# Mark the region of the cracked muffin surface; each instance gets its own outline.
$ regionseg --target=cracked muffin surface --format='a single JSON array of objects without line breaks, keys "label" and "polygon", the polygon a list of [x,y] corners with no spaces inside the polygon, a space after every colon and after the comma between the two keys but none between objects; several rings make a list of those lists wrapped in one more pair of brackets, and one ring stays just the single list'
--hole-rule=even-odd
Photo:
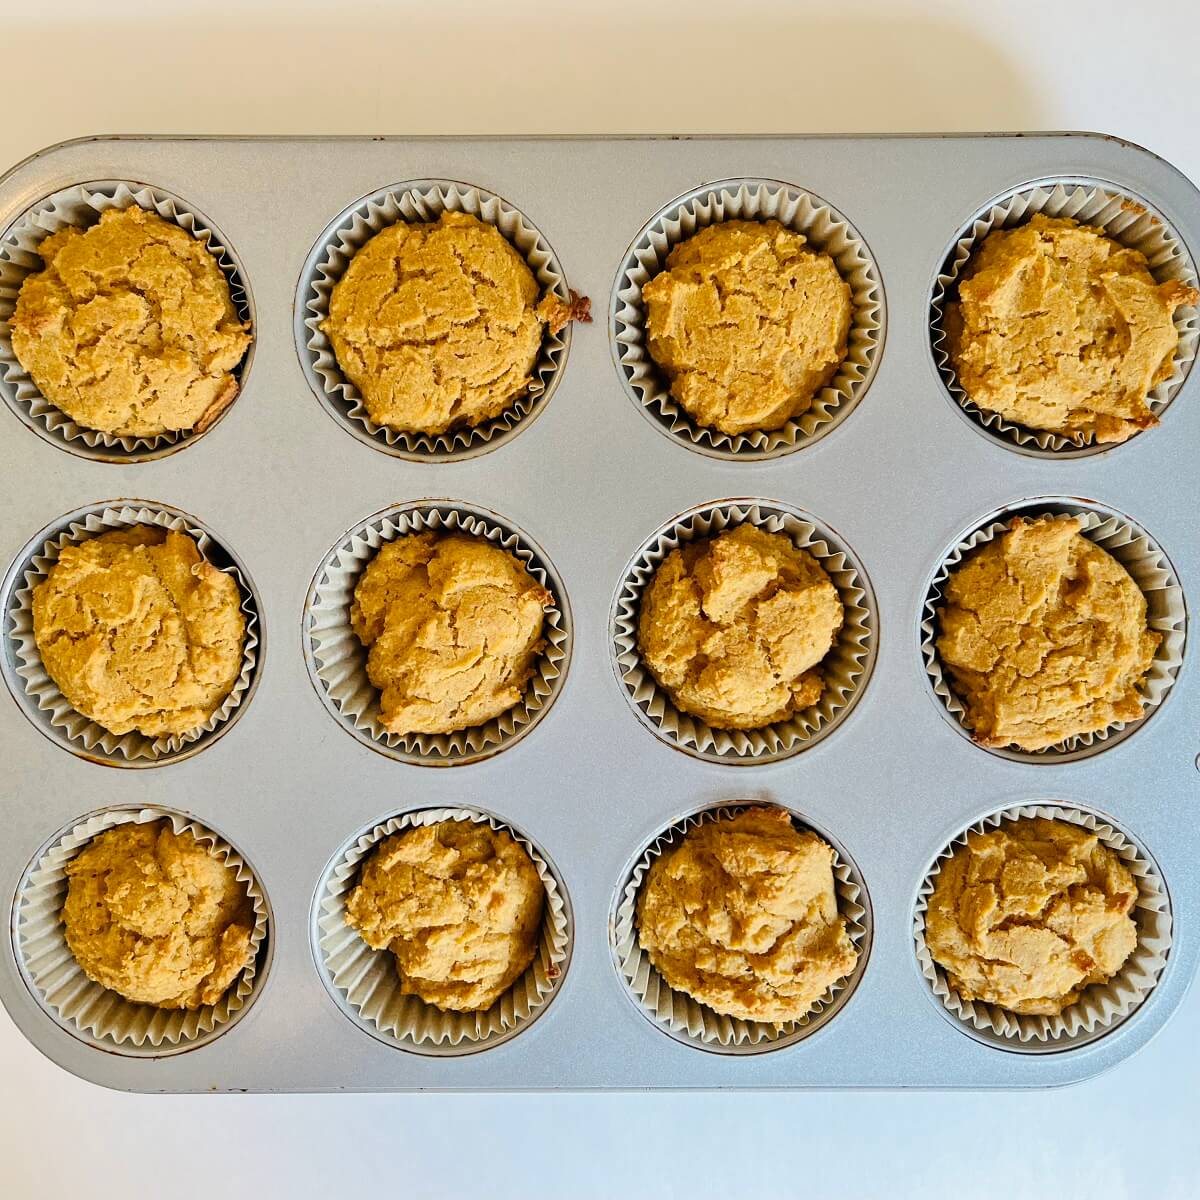
[{"label": "cracked muffin surface", "polygon": [[1121,563],[1080,533],[1078,517],[1059,516],[1030,521],[1014,518],[1007,532],[976,550],[948,577],[937,650],[967,711],[965,720],[981,744],[1040,750],[1077,735],[1098,731],[1142,716],[1142,685],[1163,637],[1148,628],[1146,597]]},{"label": "cracked muffin surface", "polygon": [[818,702],[825,684],[820,667],[843,624],[844,609],[835,585],[815,558],[782,534],[769,533],[747,522],[714,538],[688,543],[672,551],[657,569],[643,595],[638,624],[638,643],[644,663],[678,708],[699,717],[714,728],[753,729],[785,719]]},{"label": "cracked muffin surface", "polygon": [[545,643],[542,636],[545,611],[555,600],[512,554],[479,538],[424,532],[400,537],[383,545],[367,566],[355,588],[350,620],[356,636],[368,650],[367,669],[370,682],[380,690],[381,723],[394,733],[448,733],[486,723],[519,703]]},{"label": "cracked muffin surface", "polygon": [[61,913],[67,944],[86,976],[132,1001],[169,1009],[192,1009],[217,1003],[251,959],[254,920],[251,900],[232,869],[187,831],[176,834],[166,821],[143,824],[126,823],[101,833],[67,863],[68,893]]},{"label": "cracked muffin surface", "polygon": [[811,831],[797,831],[785,810],[760,807],[701,823],[652,861],[637,901],[636,918],[640,944],[669,986],[724,1015],[779,1024],[803,1018],[830,987],[854,971],[858,955],[837,904],[831,847]]},{"label": "cracked muffin surface", "polygon": [[118,436],[149,436],[207,428],[236,397],[239,384],[233,373],[250,343],[250,334],[235,311],[226,277],[207,247],[180,227],[140,207],[105,210],[97,224],[85,229],[67,227],[45,238],[37,248],[45,267],[22,281],[10,323],[13,352],[43,396],[82,427]]},{"label": "cracked muffin surface", "polygon": [[241,671],[245,624],[237,581],[203,558],[196,543],[186,534],[138,524],[64,546],[56,563],[33,591],[33,629],[43,666],[75,710],[118,736],[134,730],[152,738],[190,732],[208,721],[233,688]]},{"label": "cracked muffin surface", "polygon": [[545,891],[536,868],[526,851],[507,833],[470,820],[451,820],[414,828],[386,839],[371,855],[346,903],[346,921],[374,950],[390,950],[394,956],[403,991],[446,1011],[476,1011],[489,1008],[531,965],[538,947]]},{"label": "cracked muffin surface", "polygon": [[1157,283],[1144,255],[1075,220],[1036,215],[1025,225],[989,233],[969,261],[955,301],[946,305],[945,326],[948,350],[962,388],[976,406],[1030,428],[1087,437],[1101,443],[1121,442],[1158,422],[1147,403],[1148,392],[1170,377],[1179,337],[1172,318],[1176,309],[1200,300],[1196,290],[1176,280]]},{"label": "cracked muffin surface", "polygon": [[529,391],[547,323],[559,328],[574,315],[574,307],[549,293],[539,303],[537,282],[525,260],[497,228],[465,213],[444,212],[435,223],[397,222],[374,235],[354,255],[330,296],[328,315],[322,324],[343,374],[357,387],[372,422],[402,431],[439,434],[460,426],[475,426],[497,416]]},{"label": "cracked muffin surface", "polygon": [[850,289],[830,256],[808,248],[806,238],[774,221],[731,220],[704,228],[671,250],[664,270],[643,286],[648,352],[669,377],[671,394],[698,423],[731,435],[778,428],[811,408],[814,396],[834,378],[847,353],[852,306]]},{"label": "cracked muffin surface", "polygon": [[1089,830],[1072,822],[1026,817],[983,833],[973,831],[938,872],[925,917],[925,942],[933,958],[947,971],[951,987],[966,1001],[981,1000],[1021,1014],[1056,1015],[1078,1000],[1084,988],[1115,976],[1137,945],[1137,927],[1131,915],[1139,893],[1135,879],[1118,855]]}]

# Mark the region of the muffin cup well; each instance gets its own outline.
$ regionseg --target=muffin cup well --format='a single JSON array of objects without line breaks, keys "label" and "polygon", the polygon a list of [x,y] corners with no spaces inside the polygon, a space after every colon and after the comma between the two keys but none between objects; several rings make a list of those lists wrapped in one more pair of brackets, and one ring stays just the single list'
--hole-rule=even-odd
[{"label": "muffin cup well", "polygon": [[1075,515],[1082,520],[1080,532],[1122,564],[1146,597],[1148,627],[1163,636],[1143,687],[1143,717],[1133,722],[1116,722],[1106,730],[1074,736],[1043,750],[1028,751],[1013,747],[984,747],[988,752],[1016,761],[1054,764],[1086,758],[1116,744],[1135,733],[1166,699],[1182,665],[1186,638],[1186,607],[1182,588],[1170,560],[1148,533],[1126,516],[1092,502],[1046,498],[1014,506],[995,514],[960,540],[945,555],[928,588],[920,620],[921,650],[928,680],[948,719],[964,736],[974,741],[973,732],[966,723],[966,710],[943,669],[936,645],[940,630],[940,611],[948,578],[972,552],[1006,532],[1015,516],[1032,521],[1045,516]]},{"label": "muffin cup well", "polygon": [[[523,531],[489,510],[457,502],[430,500],[399,504],[362,521],[339,540],[320,565],[310,587],[303,622],[303,644],[310,678],[325,707],[358,741],[390,757],[416,765],[447,766],[473,762],[499,752],[525,736],[546,714],[565,681],[572,645],[570,612],[564,587],[545,553]],[[350,625],[355,587],[367,566],[385,542],[427,530],[447,534],[456,533],[486,540],[515,556],[554,597],[554,606],[545,612],[543,636],[546,643],[520,703],[485,724],[447,734],[396,734],[385,729],[380,720],[379,693],[367,675],[367,651]]]},{"label": "muffin cup well", "polygon": [[398,457],[416,461],[452,461],[486,453],[511,439],[535,419],[552,395],[565,364],[571,336],[570,322],[557,335],[546,331],[528,391],[497,416],[475,426],[466,426],[437,435],[397,430],[372,421],[356,387],[343,374],[321,325],[327,318],[331,295],[355,254],[380,231],[399,222],[435,222],[443,212],[463,212],[497,228],[523,257],[542,291],[568,302],[570,294],[560,263],[540,230],[521,212],[499,196],[478,187],[447,180],[425,179],[402,183],[371,194],[347,209],[328,227],[310,253],[300,279],[296,305],[296,337],[302,368],[317,398],[340,424],[359,440]]},{"label": "muffin cup well", "polygon": [[[738,460],[768,459],[798,450],[830,432],[854,410],[869,385],[879,358],[885,330],[884,296],[878,266],[858,231],[836,210],[816,196],[796,186],[773,180],[747,178],[725,180],[696,189],[671,202],[648,222],[631,245],[618,272],[611,301],[611,335],[614,360],[624,388],[645,415],[668,436],[688,448],[715,457]],[[811,408],[774,431],[754,431],[732,435],[701,425],[671,396],[669,380],[648,352],[642,287],[665,268],[670,251],[703,228],[731,220],[774,220],[804,236],[812,248],[831,256],[851,290],[852,313],[847,355],[832,381],[816,394]]]},{"label": "muffin cup well", "polygon": [[[776,501],[743,499],[703,504],[685,512],[659,529],[644,543],[627,566],[613,602],[611,617],[613,664],[624,695],[639,719],[664,741],[700,759],[737,765],[759,765],[790,757],[818,743],[845,719],[867,685],[876,658],[878,620],[874,596],[864,568],[846,543],[811,514]],[[710,538],[748,522],[768,532],[786,534],[796,546],[812,554],[833,581],[844,608],[844,623],[822,665],[825,683],[819,702],[788,719],[753,730],[720,730],[677,708],[642,660],[637,636],[642,595],[668,555],[683,544]]]},{"label": "muffin cup well", "polygon": [[212,227],[211,222],[180,198],[161,189],[134,182],[111,180],[90,182],[56,191],[30,207],[0,235],[0,393],[19,418],[41,437],[77,455],[103,461],[124,462],[144,461],[162,457],[196,441],[221,420],[232,404],[201,430],[174,431],[152,436],[119,436],[83,427],[45,398],[17,359],[11,343],[10,322],[21,286],[26,278],[44,267],[38,249],[43,238],[66,227],[86,228],[96,223],[103,211],[139,206],[182,228],[205,246],[215,259],[229,285],[231,299],[240,320],[249,326],[252,341],[234,372],[240,392],[253,358],[255,327],[253,307],[244,274],[224,238]]},{"label": "muffin cup well", "polygon": [[[188,1050],[212,1040],[244,1015],[263,984],[267,968],[269,912],[266,896],[255,873],[236,849],[209,829],[181,813],[161,808],[125,808],[95,812],[56,836],[33,860],[19,884],[12,914],[12,942],[20,972],[40,1006],[65,1030],[95,1048],[135,1057],[157,1057]],[[88,978],[75,959],[67,943],[60,914],[68,892],[66,864],[98,834],[126,823],[144,824],[166,819],[175,833],[189,832],[232,869],[252,902],[255,920],[251,938],[252,960],[217,1003],[192,1010],[169,1010],[128,1000]]]},{"label": "muffin cup well", "polygon": [[[262,639],[257,596],[243,567],[212,533],[192,516],[170,507],[141,501],[113,502],[91,505],[64,516],[35,536],[10,568],[3,583],[3,608],[6,616],[7,648],[0,662],[7,684],[26,716],[53,741],[78,756],[116,766],[150,767],[189,756],[221,736],[243,712],[257,681]],[[246,625],[240,673],[232,689],[206,723],[186,733],[152,738],[135,731],[118,736],[74,709],[44,667],[34,634],[32,605],[34,588],[47,579],[65,545],[82,543],[95,536],[140,523],[186,534],[195,541],[202,556],[237,581]]]},{"label": "muffin cup well", "polygon": [[[553,999],[565,976],[571,953],[573,930],[571,912],[564,885],[539,848],[520,832],[485,811],[466,808],[440,808],[406,813],[378,824],[351,840],[333,859],[317,889],[313,912],[313,952],[323,981],[338,1007],[360,1027],[388,1044],[421,1054],[446,1056],[470,1054],[504,1042],[528,1027]],[[414,995],[403,995],[395,957],[389,950],[373,950],[346,921],[346,901],[358,882],[363,862],[383,839],[410,829],[452,820],[477,822],[511,835],[530,856],[546,892],[537,954],[527,971],[488,1009],[480,1012],[446,1012]]]},{"label": "muffin cup well", "polygon": [[[1086,433],[1070,436],[1023,426],[974,405],[960,385],[950,356],[943,323],[946,302],[956,295],[959,282],[973,253],[990,232],[1022,225],[1038,212],[1050,217],[1068,217],[1100,228],[1113,240],[1144,253],[1156,282],[1177,280],[1196,285],[1196,267],[1186,247],[1165,218],[1133,193],[1091,179],[1062,179],[1029,184],[998,197],[971,219],[954,241],[935,280],[930,300],[930,343],[936,368],[952,400],[979,429],[1010,449],[1037,456],[1056,458],[1084,457],[1111,449],[1120,444],[1100,444]],[[1159,417],[1168,406],[1190,370],[1200,341],[1200,313],[1194,305],[1177,308],[1173,319],[1179,338],[1172,375],[1148,394],[1148,407]]]},{"label": "muffin cup well", "polygon": [[[1081,1047],[1115,1028],[1143,1003],[1156,985],[1166,965],[1172,941],[1172,913],[1166,885],[1150,855],[1106,816],[1060,802],[1035,802],[1006,808],[977,820],[955,838],[936,856],[919,890],[914,913],[913,932],[918,966],[933,996],[973,1037],[1004,1049],[1036,1054]],[[1056,1016],[1019,1015],[992,1003],[964,1000],[951,987],[944,969],[934,961],[925,942],[925,915],[939,872],[955,851],[966,847],[968,834],[996,829],[1007,823],[1034,816],[1074,823],[1096,833],[1100,841],[1116,853],[1134,876],[1139,893],[1133,914],[1138,927],[1138,945],[1120,971],[1107,983],[1090,985],[1075,1003]]]},{"label": "muffin cup well", "polygon": [[723,1015],[668,985],[639,943],[636,912],[637,899],[653,860],[676,846],[696,826],[731,816],[750,808],[779,806],[763,802],[745,801],[716,805],[677,819],[655,838],[633,864],[618,889],[610,922],[611,946],[617,970],[628,993],[646,1017],[675,1040],[713,1052],[738,1055],[755,1054],[790,1046],[815,1032],[835,1016],[848,1001],[865,971],[871,944],[872,922],[866,887],[856,865],[829,836],[788,810],[797,830],[811,830],[834,849],[833,869],[840,913],[845,919],[848,933],[858,955],[853,972],[834,984],[802,1019],[778,1025]]}]

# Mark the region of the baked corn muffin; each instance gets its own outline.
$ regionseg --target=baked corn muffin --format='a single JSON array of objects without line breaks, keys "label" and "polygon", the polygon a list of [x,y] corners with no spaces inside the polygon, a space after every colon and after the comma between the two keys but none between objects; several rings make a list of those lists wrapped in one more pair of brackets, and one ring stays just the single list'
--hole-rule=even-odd
[{"label": "baked corn muffin", "polygon": [[825,684],[820,667],[843,624],[844,610],[837,589],[817,560],[783,534],[770,533],[747,522],[713,538],[689,543],[673,550],[656,570],[642,597],[637,638],[643,662],[679,709],[699,717],[716,729],[753,729],[786,719],[818,702]]},{"label": "baked corn muffin", "polygon": [[946,971],[951,988],[964,1000],[991,1003],[1018,1014],[1057,1015],[1078,1000],[1086,986],[1107,981],[1117,974],[1138,943],[1137,928],[1131,914],[1139,894],[1135,879],[1120,858],[1089,830],[1069,821],[1025,818],[983,833],[973,832],[938,872],[925,916],[925,941],[931,955]]},{"label": "baked corn muffin", "polygon": [[1106,236],[1101,229],[1037,213],[1027,224],[990,233],[971,256],[955,299],[945,307],[945,327],[950,357],[962,388],[975,406],[1030,428],[1103,443],[1121,442],[1157,422],[1147,403],[1148,392],[1171,376],[1178,337],[1172,318],[1177,307],[1196,304],[1200,293],[1179,281],[1155,282],[1144,255]]},{"label": "baked corn muffin", "polygon": [[481,539],[426,531],[388,541],[369,563],[356,586],[351,611],[351,627],[368,652],[367,671],[371,683],[380,690],[381,723],[391,732],[443,734],[484,724],[519,703],[545,643],[542,637],[545,611],[555,600],[514,555]]},{"label": "baked corn muffin", "polygon": [[837,906],[831,847],[810,831],[797,831],[786,811],[761,806],[699,824],[651,863],[637,901],[636,920],[640,945],[670,987],[723,1014],[742,1019],[780,1024],[800,1019],[837,983],[853,971],[858,956]]},{"label": "baked corn muffin", "polygon": [[138,206],[105,210],[97,224],[85,229],[67,227],[45,238],[39,247],[44,269],[26,277],[19,290],[10,324],[13,353],[44,397],[82,427],[117,436],[151,437],[169,432],[204,430],[235,400],[239,384],[233,373],[250,344],[250,334],[234,308],[227,279],[206,246],[180,227]]},{"label": "baked corn muffin", "polygon": [[1142,686],[1162,638],[1148,628],[1146,598],[1121,563],[1082,534],[1078,517],[1060,516],[1033,520],[1013,519],[1007,532],[977,549],[948,577],[937,651],[966,710],[965,720],[979,742],[990,747],[1014,746],[1029,751],[1045,749],[1072,737],[1138,719],[1142,714]]},{"label": "baked corn muffin", "polygon": [[807,248],[807,238],[775,221],[731,220],[704,228],[671,250],[664,270],[643,286],[648,352],[669,378],[671,394],[698,424],[732,435],[758,430],[773,431],[810,409],[817,393],[833,379],[847,354],[852,292],[829,255]]},{"label": "baked corn muffin", "polygon": [[538,872],[526,851],[507,833],[470,820],[448,820],[434,825],[418,826],[386,839],[371,855],[346,903],[346,921],[372,949],[393,952],[403,992],[445,1011],[477,1011],[489,1008],[530,967],[538,947],[545,891]]},{"label": "baked corn muffin", "polygon": [[196,543],[187,534],[139,524],[64,546],[56,563],[33,591],[32,608],[34,636],[45,669],[75,710],[117,736],[134,731],[153,738],[190,732],[208,721],[233,689],[241,673],[245,627],[237,581],[203,558]]},{"label": "baked corn muffin", "polygon": [[539,287],[527,263],[496,227],[465,213],[445,212],[434,223],[396,222],[374,236],[357,251],[331,293],[328,315],[322,324],[342,373],[358,389],[372,422],[392,429],[437,435],[462,426],[475,426],[496,417],[529,391],[547,325],[555,332],[570,319],[590,320],[585,303],[573,294],[570,304],[548,292],[539,302]]},{"label": "baked corn muffin", "polygon": [[254,914],[247,892],[230,867],[186,831],[177,835],[166,821],[143,824],[124,823],[98,835],[67,863],[68,893],[61,915],[68,947],[86,976],[129,1000],[166,1009],[193,1009],[217,1003],[251,961]]}]

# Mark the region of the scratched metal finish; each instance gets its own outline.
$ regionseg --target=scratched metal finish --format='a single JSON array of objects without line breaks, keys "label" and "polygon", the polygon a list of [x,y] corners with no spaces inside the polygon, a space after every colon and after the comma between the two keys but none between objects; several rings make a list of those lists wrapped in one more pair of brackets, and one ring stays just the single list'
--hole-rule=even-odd
[{"label": "scratched metal finish", "polygon": [[[270,969],[246,1018],[205,1045],[161,1059],[92,1049],[53,1023],[19,976],[9,937],[0,951],[0,996],[23,1033],[66,1069],[107,1086],[145,1091],[598,1088],[1014,1087],[1068,1084],[1116,1064],[1148,1041],[1180,1004],[1195,968],[1200,890],[1200,824],[1195,819],[1200,691],[1194,636],[1170,699],[1135,735],[1089,759],[1050,766],[1013,762],[977,749],[948,725],[926,682],[918,642],[921,601],[942,553],[986,513],[1032,497],[1082,495],[1133,516],[1169,554],[1189,599],[1199,591],[1200,372],[1192,372],[1157,428],[1101,455],[1055,462],[1010,451],[972,426],[948,399],[931,358],[926,318],[933,279],[957,231],[995,196],[1033,179],[1064,176],[1103,179],[1147,200],[1200,250],[1200,195],[1172,166],[1133,145],[1097,136],[630,139],[91,139],[43,151],[0,180],[0,227],[48,192],[89,179],[141,180],[177,194],[209,218],[242,262],[257,318],[254,365],[233,411],[198,443],[158,461],[120,465],[73,457],[0,410],[0,570],[42,526],[86,503],[126,496],[162,502],[198,516],[247,566],[260,592],[266,646],[258,689],[234,728],[191,758],[148,770],[113,769],[80,759],[48,740],[7,696],[1,697],[0,892],[7,913],[25,865],[53,832],[97,807],[158,804],[188,811],[232,841],[257,869],[274,913]],[[519,207],[547,237],[573,287],[592,298],[595,324],[574,328],[562,381],[537,421],[495,452],[445,465],[401,461],[351,438],[312,395],[297,354],[296,286],[314,241],[341,210],[385,185],[432,177],[481,185]],[[878,262],[887,304],[886,338],[876,376],[855,412],[819,443],[769,462],[728,462],[693,452],[664,436],[630,401],[615,370],[607,323],[613,282],[631,240],[658,209],[701,183],[738,176],[777,179],[811,190],[851,220]],[[542,723],[511,749],[470,765],[438,770],[395,762],[350,738],[313,692],[301,647],[301,614],[314,569],[349,527],[390,504],[425,497],[457,499],[498,511],[543,546],[564,581],[574,621],[574,653],[564,689]],[[626,563],[646,538],[676,513],[724,497],[759,497],[800,506],[837,531],[864,564],[879,604],[879,656],[862,699],[845,722],[812,749],[772,765],[735,767],[698,760],[659,741],[631,712],[611,666],[610,607]],[[875,925],[870,960],[849,1004],[811,1037],[767,1054],[717,1055],[668,1037],[630,1003],[613,960],[608,927],[615,892],[646,843],[682,814],[719,800],[781,801],[832,834],[863,872]],[[452,1058],[409,1053],[372,1038],[340,1013],[319,978],[311,943],[313,894],[331,857],[362,828],[411,807],[480,806],[521,828],[552,858],[568,890],[576,927],[568,974],[552,1005],[523,1033],[487,1051]],[[929,862],[950,838],[986,811],[1045,797],[1106,811],[1148,848],[1163,872],[1174,907],[1174,945],[1159,987],[1129,1021],[1077,1051],[1021,1055],[971,1038],[933,1000],[916,967],[911,933],[914,898]]]}]

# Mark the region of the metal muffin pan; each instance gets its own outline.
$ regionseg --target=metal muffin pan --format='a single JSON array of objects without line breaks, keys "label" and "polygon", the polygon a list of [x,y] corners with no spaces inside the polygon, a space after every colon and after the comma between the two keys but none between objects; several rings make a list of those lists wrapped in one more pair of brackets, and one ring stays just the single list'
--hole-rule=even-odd
[{"label": "metal muffin pan", "polygon": [[[1199,374],[1184,380],[1157,429],[1086,458],[1036,458],[973,430],[946,391],[930,349],[929,306],[936,277],[962,229],[997,198],[1042,179],[1098,180],[1148,204],[1195,254],[1200,245],[1200,194],[1174,168],[1143,149],[1097,134],[959,137],[524,139],[89,139],[47,149],[0,179],[0,230],[50,192],[91,180],[125,180],[165,189],[213,219],[255,297],[254,369],[238,402],[201,440],[157,461],[119,464],[75,456],[1,411],[0,566],[7,570],[36,531],[83,506],[132,496],[187,512],[228,539],[256,584],[264,638],[257,688],[225,735],[186,759],[139,771],[103,766],[55,745],[10,701],[0,701],[0,752],[5,763],[0,889],[12,927],[17,887],[32,858],[54,833],[98,808],[167,806],[220,830],[254,864],[271,909],[270,965],[244,1018],[204,1044],[160,1059],[87,1045],[40,1007],[18,967],[11,935],[0,950],[0,997],[25,1036],[67,1070],[110,1087],[145,1091],[1052,1086],[1084,1079],[1114,1065],[1148,1042],[1182,1001],[1196,966],[1200,833],[1195,813],[1200,695],[1192,636],[1168,700],[1133,734],[1078,762],[1017,762],[978,749],[947,722],[922,665],[920,623],[927,587],[947,547],[994,512],[1040,498],[1077,498],[1129,515],[1170,557],[1188,604],[1200,590]],[[409,462],[352,437],[315,398],[302,366],[306,314],[295,306],[314,244],[339,213],[383,188],[429,178],[462,182],[501,196],[540,229],[572,288],[591,297],[595,324],[573,328],[557,388],[535,420],[488,454],[453,462]],[[872,378],[853,411],[820,441],[767,461],[718,459],[661,435],[626,393],[613,356],[614,283],[633,242],[658,211],[713,180],[776,180],[810,191],[851,221],[879,267],[887,330]],[[526,738],[475,763],[439,769],[396,761],[347,735],[312,688],[301,643],[306,596],[321,559],[357,524],[392,505],[429,498],[487,509],[528,534],[555,565],[574,621],[571,666],[557,700]],[[689,755],[655,737],[630,709],[613,665],[611,609],[627,563],[654,531],[697,504],[754,497],[805,510],[855,550],[876,595],[878,657],[857,705],[825,739],[780,762],[735,767]],[[702,807],[741,800],[776,801],[834,838],[860,869],[874,923],[869,960],[850,998],[810,1035],[764,1053],[723,1055],[673,1037],[630,1003],[612,948],[612,912],[631,867],[660,831]],[[316,967],[314,900],[330,863],[356,833],[399,813],[436,807],[480,808],[523,831],[554,861],[574,916],[571,956],[553,1003],[516,1036],[468,1055],[426,1056],[374,1038],[338,1010]],[[1109,1033],[1073,1048],[1028,1054],[978,1040],[948,1016],[918,970],[912,932],[918,889],[943,846],[982,816],[1017,804],[1055,800],[1108,815],[1151,853],[1168,890],[1173,922],[1169,960],[1146,1001]]]}]

